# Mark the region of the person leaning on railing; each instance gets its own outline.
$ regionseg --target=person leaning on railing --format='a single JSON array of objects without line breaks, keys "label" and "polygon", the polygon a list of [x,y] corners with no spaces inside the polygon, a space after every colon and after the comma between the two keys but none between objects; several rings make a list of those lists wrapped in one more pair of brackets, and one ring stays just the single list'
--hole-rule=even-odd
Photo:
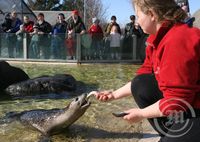
[{"label": "person leaning on railing", "polygon": [[102,54],[103,50],[102,47],[103,31],[100,25],[100,20],[95,17],[92,20],[92,24],[89,28],[88,32],[92,39],[91,47],[90,51],[90,55],[91,59],[103,59]]},{"label": "person leaning on railing", "polygon": [[22,22],[17,16],[17,15],[16,11],[12,11],[14,12],[11,12],[11,14],[9,13],[6,15],[4,23],[2,24],[4,31],[6,34],[6,41],[8,48],[8,54],[9,58],[13,58],[15,57],[14,52],[14,51],[16,47],[16,41],[17,43],[16,35],[15,33],[19,30],[20,26],[22,23]]},{"label": "person leaning on railing", "polygon": [[51,58],[56,59],[65,59],[66,57],[66,49],[64,44],[65,42],[65,35],[67,28],[67,22],[65,21],[65,17],[63,13],[59,13],[58,15],[57,22],[53,27],[52,29],[51,46]]},{"label": "person leaning on railing", "polygon": [[[86,33],[86,29],[85,25],[82,20],[83,19],[79,16],[79,12],[77,10],[73,10],[71,14],[71,16],[67,21],[68,25],[67,28],[67,32],[73,35],[73,36],[76,41],[77,34],[81,35],[81,36],[85,34]],[[81,49],[82,56],[85,56],[83,55],[84,49]],[[72,57],[74,60],[75,55],[73,55]],[[77,45],[73,46],[76,47],[76,46]],[[69,59],[71,58],[70,56]]]},{"label": "person leaning on railing", "polygon": [[[34,22],[30,20],[29,16],[27,15],[26,14],[23,18],[23,21],[24,29],[27,34],[26,33],[27,47],[27,51],[29,51],[29,46],[31,41],[30,33],[34,31],[33,30]],[[28,58],[29,56],[29,52],[28,53]]]},{"label": "person leaning on railing", "polygon": [[52,30],[52,28],[51,24],[46,21],[45,20],[44,14],[43,13],[39,13],[37,16],[37,20],[38,20],[36,24],[34,24],[38,27],[39,33],[38,31],[39,37],[39,43],[41,58],[48,59],[49,59],[50,55],[50,43],[51,45],[49,34]]}]

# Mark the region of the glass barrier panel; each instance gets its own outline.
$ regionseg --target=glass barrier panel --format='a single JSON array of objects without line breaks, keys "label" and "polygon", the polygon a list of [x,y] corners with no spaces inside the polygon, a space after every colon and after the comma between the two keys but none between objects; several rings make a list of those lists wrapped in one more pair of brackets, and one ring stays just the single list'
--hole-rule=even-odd
[{"label": "glass barrier panel", "polygon": [[70,35],[62,34],[28,34],[20,33],[22,34],[8,33],[2,33],[0,37],[0,58],[20,58],[29,59],[52,60],[68,60],[87,61],[94,60],[99,61],[103,60],[108,61],[125,60],[123,61],[130,60],[139,60],[144,59],[145,51],[145,41],[147,36],[139,38],[135,36],[126,37],[122,36],[117,39],[112,39],[114,38],[110,36],[106,37],[101,37],[103,36],[98,34],[94,35],[86,34],[81,35],[79,34]]},{"label": "glass barrier panel", "polygon": [[122,36],[115,39],[111,36],[105,37],[100,37],[100,35],[96,34],[95,37],[90,35],[91,34],[83,34],[85,35],[80,35],[81,43],[81,60],[110,60],[108,61],[117,60],[130,60],[134,59],[133,55],[135,55],[132,53],[136,52],[136,48],[137,41],[136,37],[125,38]]},{"label": "glass barrier panel", "polygon": [[1,33],[1,53],[0,51],[1,58],[23,58],[23,42],[24,34],[7,33]]}]

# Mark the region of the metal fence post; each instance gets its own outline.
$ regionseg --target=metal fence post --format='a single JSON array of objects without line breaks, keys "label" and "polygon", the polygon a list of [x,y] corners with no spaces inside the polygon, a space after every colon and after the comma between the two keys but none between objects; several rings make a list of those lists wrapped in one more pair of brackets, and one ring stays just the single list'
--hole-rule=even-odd
[{"label": "metal fence post", "polygon": [[27,35],[26,32],[23,36],[23,55],[25,61],[27,58]]},{"label": "metal fence post", "polygon": [[137,49],[136,51],[137,47],[137,36],[136,35],[132,35],[133,41],[133,58],[131,59],[136,60],[136,56],[137,52],[136,54]]},{"label": "metal fence post", "polygon": [[80,62],[81,58],[81,43],[80,34],[76,34],[76,44],[77,42],[76,47],[76,54],[77,62]]}]

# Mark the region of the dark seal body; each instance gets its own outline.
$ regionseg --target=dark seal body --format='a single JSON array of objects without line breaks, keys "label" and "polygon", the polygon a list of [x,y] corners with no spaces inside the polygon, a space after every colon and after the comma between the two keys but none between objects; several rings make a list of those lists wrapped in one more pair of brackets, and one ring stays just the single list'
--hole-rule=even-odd
[{"label": "dark seal body", "polygon": [[29,95],[40,94],[55,93],[59,93],[67,91],[74,91],[76,88],[76,81],[74,77],[70,75],[66,74],[56,74],[58,75],[50,76],[44,76],[38,77],[24,81],[14,84],[10,85],[6,90],[7,93],[13,96],[20,96]]}]

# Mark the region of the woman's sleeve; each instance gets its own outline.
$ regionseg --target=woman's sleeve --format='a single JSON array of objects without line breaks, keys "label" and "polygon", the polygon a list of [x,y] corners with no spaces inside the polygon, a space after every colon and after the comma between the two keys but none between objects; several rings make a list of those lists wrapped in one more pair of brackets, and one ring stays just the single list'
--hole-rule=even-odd
[{"label": "woman's sleeve", "polygon": [[200,39],[197,43],[196,41],[198,40],[193,40],[193,37],[185,42],[184,40],[174,39],[174,41],[165,45],[167,45],[164,50],[162,54],[162,60],[160,61],[159,74],[159,85],[160,89],[163,93],[164,98],[160,100],[159,107],[160,111],[165,115],[170,115],[168,114],[172,111],[185,111],[189,108],[187,104],[189,104],[192,106],[193,101],[194,103],[195,96],[200,89],[199,84],[198,85],[200,70],[199,71],[200,66],[199,62],[200,54],[200,48],[199,50],[200,44]]}]

